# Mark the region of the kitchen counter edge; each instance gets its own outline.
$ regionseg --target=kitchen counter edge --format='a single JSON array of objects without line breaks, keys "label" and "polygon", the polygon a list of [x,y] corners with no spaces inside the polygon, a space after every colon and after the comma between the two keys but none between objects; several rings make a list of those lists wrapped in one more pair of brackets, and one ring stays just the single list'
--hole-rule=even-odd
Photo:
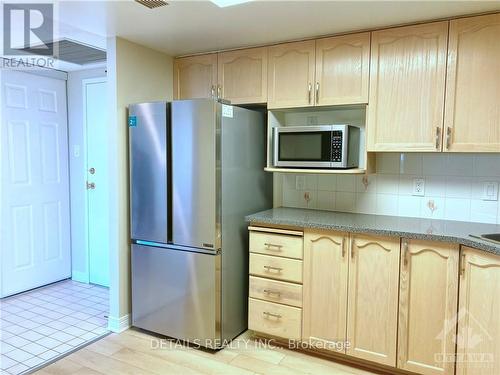
[{"label": "kitchen counter edge", "polygon": [[[454,243],[480,250],[500,256],[500,244],[470,237],[469,234],[479,234],[500,232],[500,226],[493,224],[488,224],[442,220],[378,215],[360,214],[306,209],[284,208],[275,208],[246,216],[245,220],[253,225],[266,226],[264,225],[284,226],[292,228],[330,230],[406,238],[411,239],[435,241]],[[421,228],[423,223],[428,224],[429,228],[442,227],[441,231],[434,233],[429,230],[424,231],[420,230],[401,229],[399,226],[403,225]],[[470,233],[457,234],[455,229],[449,228],[471,227]],[[366,221],[379,222],[373,225],[366,224]],[[386,227],[381,229],[380,225]],[[320,219],[315,220],[315,216]]]}]

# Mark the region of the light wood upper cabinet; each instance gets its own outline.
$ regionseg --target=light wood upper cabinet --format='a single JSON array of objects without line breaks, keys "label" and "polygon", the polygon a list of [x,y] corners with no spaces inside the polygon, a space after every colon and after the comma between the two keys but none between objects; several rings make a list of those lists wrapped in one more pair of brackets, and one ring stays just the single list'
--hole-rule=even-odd
[{"label": "light wood upper cabinet", "polygon": [[246,49],[227,52],[219,53],[218,58],[218,78],[221,97],[228,100],[233,104],[267,103],[267,47]]},{"label": "light wood upper cabinet", "polygon": [[305,231],[304,236],[303,309],[303,319],[302,340],[313,345],[321,345],[321,348],[345,353],[345,346],[337,345],[339,341],[343,343],[346,337],[347,291],[348,269],[348,251],[347,244],[348,234],[328,232]]},{"label": "light wood upper cabinet", "polygon": [[452,375],[454,371],[454,362],[449,360],[455,353],[455,344],[453,339],[456,332],[456,324],[454,320],[457,311],[459,246],[445,243],[403,239],[401,262],[398,341],[398,368],[426,375],[433,375],[437,374]]},{"label": "light wood upper cabinet", "polygon": [[306,107],[314,105],[314,98],[313,87],[315,80],[315,40],[309,41],[282,44],[269,47],[268,54],[268,108]]},{"label": "light wood upper cabinet", "polygon": [[315,101],[316,105],[335,105],[368,103],[369,70],[370,48],[370,33],[363,33],[320,39],[316,40],[316,66]]},{"label": "light wood upper cabinet", "polygon": [[400,246],[400,238],[378,237],[362,235],[351,235],[348,296],[347,339],[350,345],[347,350],[347,354],[360,358],[391,366],[396,366],[397,331]]},{"label": "light wood upper cabinet", "polygon": [[396,28],[372,32],[371,53],[370,90],[367,131],[368,135],[368,151],[440,151],[443,123],[448,22],[439,22],[427,24]]},{"label": "light wood upper cabinet", "polygon": [[457,375],[495,375],[500,374],[500,257],[487,254],[485,252],[463,247],[461,267],[459,307],[457,316],[458,326],[457,355]]},{"label": "light wood upper cabinet", "polygon": [[179,58],[175,59],[174,64],[174,99],[210,98],[214,97],[217,83],[217,53],[201,55]]},{"label": "light wood upper cabinet", "polygon": [[500,14],[495,14],[454,20],[450,21],[450,30],[447,77],[445,124],[447,136],[445,150],[461,152],[500,152]]}]

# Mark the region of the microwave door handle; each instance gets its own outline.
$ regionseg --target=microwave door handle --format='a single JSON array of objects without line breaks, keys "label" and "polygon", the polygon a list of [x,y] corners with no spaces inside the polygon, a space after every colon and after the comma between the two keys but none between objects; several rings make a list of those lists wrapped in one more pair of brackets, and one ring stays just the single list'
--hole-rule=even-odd
[{"label": "microwave door handle", "polygon": [[279,154],[278,150],[279,144],[279,131],[278,127],[274,127],[273,130],[273,140],[272,140],[274,159],[274,163],[273,161],[274,166],[278,166],[278,162],[279,162],[278,158]]},{"label": "microwave door handle", "polygon": [[347,161],[348,155],[348,151],[349,147],[348,140],[348,134],[349,130],[348,127],[345,127],[342,137],[342,158],[341,163],[342,167],[347,167],[348,165],[348,159]]}]

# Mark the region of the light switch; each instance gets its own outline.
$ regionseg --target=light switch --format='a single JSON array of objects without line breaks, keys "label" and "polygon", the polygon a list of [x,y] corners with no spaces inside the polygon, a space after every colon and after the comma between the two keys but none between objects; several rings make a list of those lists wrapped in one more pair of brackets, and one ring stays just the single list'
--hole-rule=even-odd
[{"label": "light switch", "polygon": [[497,201],[498,199],[499,182],[484,182],[483,189],[483,195],[482,199],[484,200],[491,201]]}]

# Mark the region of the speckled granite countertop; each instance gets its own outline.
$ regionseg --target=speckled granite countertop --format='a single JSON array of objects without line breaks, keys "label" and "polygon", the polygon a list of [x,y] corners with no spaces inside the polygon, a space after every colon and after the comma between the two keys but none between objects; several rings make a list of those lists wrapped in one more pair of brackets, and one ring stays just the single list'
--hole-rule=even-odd
[{"label": "speckled granite countertop", "polygon": [[250,215],[246,217],[247,222],[263,225],[280,225],[303,228],[329,229],[357,233],[367,233],[416,239],[442,241],[456,243],[500,255],[500,245],[490,242],[470,237],[469,234],[479,235],[489,233],[500,233],[500,225],[465,222],[404,217],[361,214],[292,208],[276,208]]}]

